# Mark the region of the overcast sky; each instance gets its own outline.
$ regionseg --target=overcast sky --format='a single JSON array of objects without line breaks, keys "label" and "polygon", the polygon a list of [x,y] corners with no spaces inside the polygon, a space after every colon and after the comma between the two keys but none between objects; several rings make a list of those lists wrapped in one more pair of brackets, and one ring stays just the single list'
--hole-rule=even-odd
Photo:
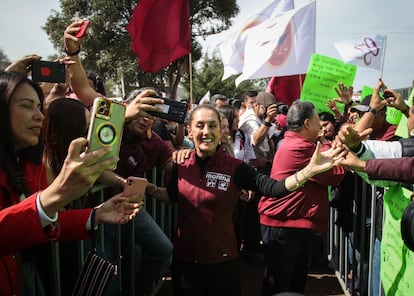
[{"label": "overcast sky", "polygon": [[[414,0],[316,0],[316,52],[321,54],[340,59],[339,55],[332,43],[336,41],[357,39],[369,34],[382,34],[387,35],[387,45],[385,57],[383,79],[390,88],[397,88],[411,86],[414,78],[414,23],[411,18],[414,10]],[[26,54],[35,53],[47,58],[47,56],[56,53],[45,32],[41,29],[52,9],[59,10],[61,5],[58,0],[13,0],[9,1],[2,1],[0,12],[0,47],[12,62]],[[271,1],[267,0],[254,1],[248,0],[237,0],[240,7],[240,13],[234,22],[234,26],[239,26],[246,18]],[[359,67],[354,85],[356,90],[360,89],[364,84],[374,86],[380,75],[379,71]],[[215,50],[215,45],[229,35],[230,30],[221,34],[208,38],[206,43],[203,43],[209,51]],[[297,7],[305,0],[294,0]]]}]

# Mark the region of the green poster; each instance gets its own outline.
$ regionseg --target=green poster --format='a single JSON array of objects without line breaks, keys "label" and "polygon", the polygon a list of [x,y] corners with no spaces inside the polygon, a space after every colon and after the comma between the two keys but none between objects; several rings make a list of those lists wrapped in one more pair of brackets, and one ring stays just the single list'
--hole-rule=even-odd
[{"label": "green poster", "polygon": [[[326,102],[331,99],[339,97],[338,96],[334,89],[338,82],[342,82],[347,86],[352,86],[353,84],[356,72],[356,66],[354,65],[346,64],[339,60],[329,57],[317,54],[313,54],[310,60],[308,69],[301,93],[301,100],[305,101],[309,101],[313,103],[319,113],[323,111],[332,112],[326,105]],[[338,110],[342,113],[344,108],[344,104],[337,103]]]},{"label": "green poster", "polygon": [[[408,138],[409,134],[409,132],[407,126],[407,118],[406,116],[402,116],[396,131],[394,134],[403,138]],[[413,88],[410,94],[407,102],[408,106],[413,106],[414,94],[414,88]]]},{"label": "green poster", "polygon": [[373,91],[373,88],[366,85],[364,85],[361,93],[360,99],[361,103],[363,99],[368,95],[372,95]]},{"label": "green poster", "polygon": [[386,295],[390,296],[399,295],[403,296],[410,295],[414,295],[414,253],[407,248],[402,240],[400,228],[401,218],[404,210],[410,201],[411,191],[404,188],[399,185],[394,185],[384,194],[384,213],[385,217],[381,245],[381,268],[380,272],[381,280]]}]

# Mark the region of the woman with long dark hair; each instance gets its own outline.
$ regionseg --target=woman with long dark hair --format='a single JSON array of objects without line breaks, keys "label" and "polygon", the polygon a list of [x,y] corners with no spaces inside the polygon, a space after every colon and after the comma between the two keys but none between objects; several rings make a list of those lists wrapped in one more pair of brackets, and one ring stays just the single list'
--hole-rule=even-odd
[{"label": "woman with long dark hair", "polygon": [[135,215],[137,204],[124,204],[125,198],[117,196],[95,209],[87,209],[76,211],[59,211],[67,204],[83,195],[93,184],[103,171],[113,165],[116,159],[109,159],[105,161],[98,160],[109,152],[104,149],[90,153],[81,153],[87,145],[87,139],[78,138],[71,143],[60,173],[49,186],[47,186],[45,169],[41,164],[43,147],[41,139],[43,119],[43,95],[38,85],[30,80],[24,74],[3,71],[0,75],[0,122],[2,126],[2,137],[0,137],[0,234],[2,238],[0,247],[0,295],[18,295],[27,289],[35,289],[32,279],[33,273],[23,274],[22,266],[29,264],[37,252],[24,252],[25,256],[19,251],[32,246],[58,240],[69,240],[90,239],[95,223],[125,223]]}]

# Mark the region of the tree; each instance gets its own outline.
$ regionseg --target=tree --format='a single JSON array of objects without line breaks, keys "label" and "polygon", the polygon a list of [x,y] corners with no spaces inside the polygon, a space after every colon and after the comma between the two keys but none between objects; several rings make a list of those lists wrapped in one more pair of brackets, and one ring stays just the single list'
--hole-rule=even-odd
[{"label": "tree", "polygon": [[[207,54],[205,54],[201,62],[201,64],[198,70],[194,72],[193,79],[193,99],[194,103],[198,103],[201,98],[210,90],[211,95],[219,93],[225,95],[230,98],[236,98],[234,99],[244,100],[244,94],[249,90],[264,90],[267,84],[266,79],[250,80],[243,81],[237,88],[235,84],[235,80],[237,76],[233,76],[223,81],[221,79],[224,72],[224,66],[220,59],[213,53],[211,57]],[[189,93],[189,78],[187,75],[183,80],[183,85]]]},{"label": "tree", "polygon": [[[180,78],[188,73],[188,56],[173,62],[170,66],[156,74],[143,73],[139,69],[137,61],[130,48],[130,37],[125,28],[138,1],[134,0],[60,0],[61,6],[61,11],[52,11],[43,28],[46,32],[55,48],[63,54],[62,37],[64,30],[73,20],[76,16],[83,19],[89,19],[91,23],[89,34],[84,43],[82,50],[83,63],[86,69],[93,71],[99,76],[107,80],[120,81],[120,74],[122,70],[126,91],[143,86],[153,86],[168,93],[174,99]],[[194,62],[201,58],[201,45],[195,40],[196,36],[204,37],[210,34],[218,33],[230,27],[231,19],[240,11],[235,0],[190,0],[192,33],[192,58]]]},{"label": "tree", "polygon": [[10,61],[1,48],[0,49],[0,71],[4,71],[4,70],[10,63]]}]

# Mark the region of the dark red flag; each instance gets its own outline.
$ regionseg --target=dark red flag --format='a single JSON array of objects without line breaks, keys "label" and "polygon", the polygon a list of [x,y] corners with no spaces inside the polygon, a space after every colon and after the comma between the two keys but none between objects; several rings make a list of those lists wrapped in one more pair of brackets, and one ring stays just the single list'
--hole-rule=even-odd
[{"label": "dark red flag", "polygon": [[267,91],[271,93],[275,96],[276,101],[285,103],[289,106],[297,99],[299,99],[301,91],[306,74],[297,74],[299,75],[282,76],[276,77],[272,77],[267,86]]},{"label": "dark red flag", "polygon": [[126,28],[130,34],[132,40],[131,47],[133,51],[138,58],[140,67],[145,72],[156,72],[161,70],[177,59],[190,53],[190,17],[189,0],[141,0],[134,10],[130,21]]}]

